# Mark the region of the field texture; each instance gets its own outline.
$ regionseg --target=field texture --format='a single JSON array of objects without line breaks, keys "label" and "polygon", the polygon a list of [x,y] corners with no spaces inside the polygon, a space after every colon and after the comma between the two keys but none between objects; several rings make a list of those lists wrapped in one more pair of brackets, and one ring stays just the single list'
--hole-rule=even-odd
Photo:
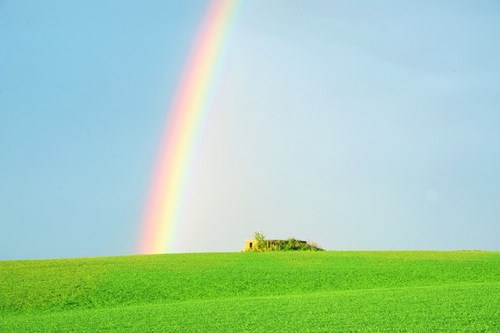
[{"label": "field texture", "polygon": [[0,332],[94,332],[99,331],[168,332],[337,332],[355,331],[370,332],[393,331],[429,332],[433,331],[500,332],[500,252],[461,251],[457,252],[326,252],[187,254],[30,261],[0,261]]}]

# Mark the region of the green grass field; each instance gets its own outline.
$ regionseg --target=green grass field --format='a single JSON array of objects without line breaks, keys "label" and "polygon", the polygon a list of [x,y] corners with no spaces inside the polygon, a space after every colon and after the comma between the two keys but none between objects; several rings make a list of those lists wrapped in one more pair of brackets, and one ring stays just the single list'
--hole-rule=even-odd
[{"label": "green grass field", "polygon": [[25,261],[0,261],[0,332],[90,332],[103,331],[160,332],[311,332],[360,331],[365,332],[398,331],[426,332],[437,331],[500,332],[500,252],[461,251],[451,252],[324,252],[228,253],[187,254]]}]

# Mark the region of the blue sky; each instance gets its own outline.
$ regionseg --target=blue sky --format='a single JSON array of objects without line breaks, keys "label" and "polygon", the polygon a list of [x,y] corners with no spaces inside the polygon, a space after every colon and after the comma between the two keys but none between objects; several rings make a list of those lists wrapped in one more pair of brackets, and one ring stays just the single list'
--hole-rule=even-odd
[{"label": "blue sky", "polygon": [[[176,251],[238,251],[255,230],[274,238],[294,237],[316,241],[327,249],[499,249],[500,179],[500,4],[494,1],[422,1],[417,3],[396,1],[258,1],[242,1],[222,59],[213,101],[201,140],[188,192],[189,200],[177,237]],[[118,255],[134,253],[155,157],[169,106],[184,61],[206,6],[206,1],[6,1],[0,1],[0,259]]]}]

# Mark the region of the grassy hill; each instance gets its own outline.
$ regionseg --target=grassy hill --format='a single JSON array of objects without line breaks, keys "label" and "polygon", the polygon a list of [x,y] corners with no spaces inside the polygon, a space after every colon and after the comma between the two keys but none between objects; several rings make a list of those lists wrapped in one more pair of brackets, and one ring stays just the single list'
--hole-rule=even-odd
[{"label": "grassy hill", "polygon": [[325,252],[225,253],[188,254],[26,261],[0,261],[0,332],[85,332],[106,331],[157,332],[255,332],[412,331],[471,331],[500,332],[500,252],[461,251],[455,252]]}]

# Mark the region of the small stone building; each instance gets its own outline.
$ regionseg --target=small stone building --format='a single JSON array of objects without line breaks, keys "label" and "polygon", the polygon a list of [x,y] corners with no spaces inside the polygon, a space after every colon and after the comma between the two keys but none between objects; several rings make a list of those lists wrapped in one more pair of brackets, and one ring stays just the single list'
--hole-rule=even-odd
[{"label": "small stone building", "polygon": [[250,251],[256,246],[257,242],[257,240],[245,240],[245,244],[243,250],[244,251]]}]

